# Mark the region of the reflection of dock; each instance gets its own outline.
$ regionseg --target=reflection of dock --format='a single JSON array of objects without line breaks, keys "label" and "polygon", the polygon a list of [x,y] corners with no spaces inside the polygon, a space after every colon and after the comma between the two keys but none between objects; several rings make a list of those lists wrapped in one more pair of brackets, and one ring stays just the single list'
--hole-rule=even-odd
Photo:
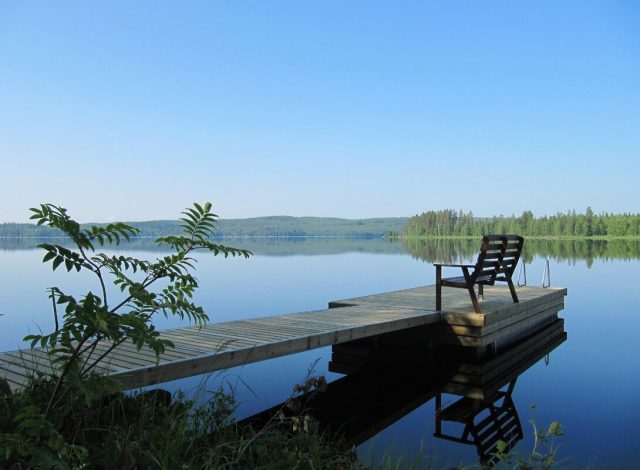
[{"label": "reflection of dock", "polygon": [[559,319],[535,334],[512,347],[508,349],[508,354],[500,354],[480,363],[466,363],[455,366],[451,369],[451,375],[448,382],[443,388],[443,392],[480,400],[489,398],[505,385],[514,380],[524,371],[540,360],[550,351],[566,340],[567,335],[564,331],[564,320]]},{"label": "reflection of dock", "polygon": [[[210,324],[202,327],[189,327],[164,331],[161,336],[172,341],[176,348],[168,348],[157,361],[154,353],[145,349],[138,351],[134,343],[126,342],[116,347],[98,369],[116,378],[128,389],[196,375],[330,345],[349,343],[355,340],[393,335],[414,339],[424,344],[442,343],[459,345],[483,351],[500,347],[532,332],[553,320],[562,307],[566,289],[521,287],[517,290],[521,303],[512,303],[506,287],[485,287],[485,299],[482,305],[484,314],[475,314],[466,291],[448,289],[443,296],[444,312],[435,311],[435,286],[427,286],[418,288],[334,302],[325,310]],[[0,353],[0,377],[4,376],[13,388],[19,387],[36,371],[47,374],[51,372],[50,359],[44,350],[28,350]],[[100,343],[96,352],[104,352],[108,346]]]},{"label": "reflection of dock", "polygon": [[[504,352],[481,362],[452,364],[449,369],[449,379],[436,396],[436,416],[435,437],[475,446],[481,461],[488,462],[496,451],[498,441],[504,442],[506,452],[513,448],[517,442],[523,438],[523,433],[516,407],[512,398],[512,392],[520,375],[566,340],[567,336],[564,330],[564,320],[558,319],[532,336],[510,347]],[[443,408],[442,398],[445,393],[462,397]]]},{"label": "reflection of dock", "polygon": [[[448,351],[425,359],[408,362],[402,350],[390,353],[385,357],[372,358],[351,374],[329,384],[326,391],[295,398],[303,405],[291,408],[288,401],[244,420],[259,426],[270,420],[280,420],[285,426],[289,420],[300,413],[313,417],[323,431],[340,435],[348,445],[359,445],[429,401],[435,398],[435,437],[459,443],[474,445],[482,462],[490,461],[498,440],[504,441],[508,451],[523,438],[523,431],[512,394],[517,378],[567,339],[563,320],[559,319],[536,333],[489,357],[471,360],[465,355],[456,355]],[[451,401],[450,395],[458,395],[452,403],[442,404]],[[362,360],[359,353],[351,362]]]}]

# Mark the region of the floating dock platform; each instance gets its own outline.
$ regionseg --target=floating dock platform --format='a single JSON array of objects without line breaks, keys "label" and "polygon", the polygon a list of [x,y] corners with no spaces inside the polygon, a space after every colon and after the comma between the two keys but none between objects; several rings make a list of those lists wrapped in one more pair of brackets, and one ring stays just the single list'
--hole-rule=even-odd
[{"label": "floating dock platform", "polygon": [[[375,341],[390,337],[396,338],[391,343],[415,341],[420,345],[460,346],[481,355],[505,346],[534,333],[555,320],[559,311],[563,309],[566,289],[523,287],[517,289],[520,302],[514,304],[506,286],[485,287],[482,314],[475,313],[467,292],[462,289],[443,289],[442,311],[435,310],[435,285],[330,302],[329,309],[171,329],[161,333],[161,337],[173,341],[175,348],[169,348],[157,358],[153,352],[144,348],[140,350],[130,341],[119,344],[95,369],[118,380],[126,390],[206,373],[331,345],[344,345],[347,349],[359,340]],[[37,373],[50,374],[54,372],[48,352],[39,348],[0,353],[0,378],[4,377],[13,390],[22,387],[30,377]],[[102,341],[97,347],[97,353],[106,351],[110,346]]]}]

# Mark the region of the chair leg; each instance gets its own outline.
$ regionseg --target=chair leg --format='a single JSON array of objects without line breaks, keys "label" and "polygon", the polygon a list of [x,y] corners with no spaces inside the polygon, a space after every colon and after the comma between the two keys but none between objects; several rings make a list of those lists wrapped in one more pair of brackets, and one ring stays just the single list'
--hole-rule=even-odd
[{"label": "chair leg", "polygon": [[512,298],[514,303],[519,303],[519,299],[518,299],[516,291],[512,281],[510,280],[509,279],[508,284]]},{"label": "chair leg", "polygon": [[441,279],[441,266],[436,266],[436,310],[441,310],[442,305],[441,304],[441,286],[442,288]]},{"label": "chair leg", "polygon": [[442,420],[441,416],[442,408],[442,402],[441,393],[436,394],[435,409],[436,407],[435,414],[435,436],[440,437],[442,434]]},{"label": "chair leg", "polygon": [[467,288],[469,292],[473,306],[474,306],[474,311],[477,313],[482,313],[480,307],[479,303],[476,296],[474,286],[472,285],[468,285]]},{"label": "chair leg", "polygon": [[478,296],[484,300],[483,288],[483,284],[478,284]]}]

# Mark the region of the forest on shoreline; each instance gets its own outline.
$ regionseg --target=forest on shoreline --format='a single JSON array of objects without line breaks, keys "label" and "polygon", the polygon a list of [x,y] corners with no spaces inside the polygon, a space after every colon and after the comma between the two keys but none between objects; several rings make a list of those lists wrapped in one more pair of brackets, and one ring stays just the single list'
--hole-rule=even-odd
[{"label": "forest on shoreline", "polygon": [[[621,214],[595,213],[589,206],[583,214],[575,211],[548,216],[535,217],[531,211],[525,211],[519,216],[475,217],[472,212],[455,211],[450,209],[424,212],[409,218],[403,217],[348,219],[325,217],[306,217],[276,216],[241,219],[220,219],[214,237],[222,238],[245,237],[378,237],[405,238],[477,238],[489,233],[513,233],[536,238],[640,238],[640,214],[625,213]],[[33,238],[37,239],[64,236],[57,231],[49,227],[26,223],[0,223],[0,238]],[[138,236],[143,239],[178,234],[180,221],[160,220],[159,221],[127,222],[140,230]]]},{"label": "forest on shoreline", "polygon": [[595,214],[589,206],[584,213],[577,213],[575,210],[550,216],[535,217],[531,211],[525,211],[519,216],[496,216],[489,218],[475,218],[472,212],[467,212],[450,210],[428,211],[410,218],[401,233],[393,235],[410,238],[453,237],[480,237],[485,234],[513,233],[528,237],[595,238],[640,238],[640,214],[611,214],[607,213]]}]

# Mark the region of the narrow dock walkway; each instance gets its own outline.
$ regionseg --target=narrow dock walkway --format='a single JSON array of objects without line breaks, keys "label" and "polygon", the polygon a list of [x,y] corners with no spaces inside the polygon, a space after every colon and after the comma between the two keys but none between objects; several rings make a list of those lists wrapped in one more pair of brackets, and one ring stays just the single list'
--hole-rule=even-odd
[{"label": "narrow dock walkway", "polygon": [[[166,330],[160,336],[172,341],[176,348],[169,348],[157,359],[153,351],[139,350],[130,342],[121,343],[100,365],[98,370],[117,379],[127,389],[149,385],[220,370],[263,360],[382,334],[428,325],[444,328],[438,334],[442,341],[469,346],[485,344],[484,336],[494,336],[513,325],[514,321],[521,322],[541,312],[561,309],[566,289],[521,287],[517,289],[521,300],[519,304],[512,303],[506,287],[485,288],[484,314],[474,314],[468,294],[460,289],[447,289],[443,291],[443,312],[435,311],[435,286],[427,286],[359,298],[330,302],[330,309],[257,318]],[[0,353],[0,377],[4,376],[13,389],[21,388],[35,372],[52,373],[50,359],[45,351],[36,348]],[[102,343],[98,348],[103,351],[109,346]],[[460,341],[458,337],[472,338]]]}]

